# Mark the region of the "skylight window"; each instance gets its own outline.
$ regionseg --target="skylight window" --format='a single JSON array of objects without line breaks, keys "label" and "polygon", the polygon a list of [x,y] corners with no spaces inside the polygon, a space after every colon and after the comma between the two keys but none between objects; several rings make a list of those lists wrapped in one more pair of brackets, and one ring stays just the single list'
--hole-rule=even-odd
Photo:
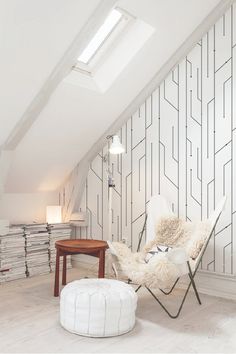
[{"label": "skylight window", "polygon": [[108,16],[105,21],[99,29],[95,35],[81,54],[78,59],[81,63],[88,64],[90,60],[91,60],[98,50],[103,44],[113,31],[117,24],[118,24],[122,17],[122,13],[116,9],[113,9]]},{"label": "skylight window", "polygon": [[69,83],[95,91],[103,94],[111,85],[142,47],[155,31],[153,27],[129,13],[125,10],[119,7],[111,11],[105,21],[92,39],[87,45],[82,53],[77,59],[77,61],[72,68],[71,73],[64,79]]}]

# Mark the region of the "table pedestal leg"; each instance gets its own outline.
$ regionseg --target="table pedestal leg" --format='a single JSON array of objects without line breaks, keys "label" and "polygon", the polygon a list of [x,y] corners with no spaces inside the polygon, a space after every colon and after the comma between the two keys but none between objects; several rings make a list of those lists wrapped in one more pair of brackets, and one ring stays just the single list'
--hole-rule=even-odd
[{"label": "table pedestal leg", "polygon": [[66,285],[66,274],[67,268],[66,255],[64,255],[63,258],[63,268],[62,281],[62,285]]},{"label": "table pedestal leg", "polygon": [[100,250],[99,253],[99,266],[98,277],[100,278],[104,278],[105,272],[105,250]]},{"label": "table pedestal leg", "polygon": [[60,252],[57,248],[56,257],[56,261],[55,276],[54,291],[54,295],[55,297],[59,296],[59,279],[60,257]]}]

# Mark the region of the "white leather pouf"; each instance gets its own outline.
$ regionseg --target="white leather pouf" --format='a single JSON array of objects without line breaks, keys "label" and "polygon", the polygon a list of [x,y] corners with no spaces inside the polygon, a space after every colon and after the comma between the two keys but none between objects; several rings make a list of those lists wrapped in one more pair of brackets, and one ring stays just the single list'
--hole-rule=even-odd
[{"label": "white leather pouf", "polygon": [[61,292],[60,299],[60,321],[62,326],[69,331],[81,335],[95,337],[104,337],[120,335],[129,331],[135,326],[135,313],[137,305],[137,295],[131,286],[120,281],[108,279],[81,279],[83,280],[74,281],[65,286]]}]

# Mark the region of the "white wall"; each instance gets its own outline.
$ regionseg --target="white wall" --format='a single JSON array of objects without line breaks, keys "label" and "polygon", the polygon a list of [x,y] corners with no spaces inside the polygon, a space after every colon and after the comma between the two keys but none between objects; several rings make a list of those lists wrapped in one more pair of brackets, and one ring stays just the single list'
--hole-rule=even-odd
[{"label": "white wall", "polygon": [[[125,236],[135,251],[137,245],[138,235],[142,227],[147,205],[151,196],[157,193],[164,195],[169,201],[174,212],[187,220],[198,220],[207,218],[223,195],[228,195],[227,203],[208,248],[201,267],[207,272],[235,277],[236,269],[235,227],[236,223],[236,113],[235,109],[236,91],[236,7],[235,3],[217,22],[192,50],[166,78],[163,82],[129,119],[119,132],[126,151],[121,157],[111,156],[110,165],[114,172],[116,187],[113,194],[113,215],[112,234],[108,237],[118,241]],[[91,163],[83,198],[80,209],[89,211],[89,228],[81,230],[81,236],[107,239],[108,212],[106,166],[102,158],[109,148],[105,146]],[[74,190],[73,179],[63,188],[61,200],[67,208]]]},{"label": "white wall", "polygon": [[17,194],[6,194],[6,193],[1,196],[0,203],[0,219],[8,219],[12,223],[22,223],[45,222],[46,220],[46,205],[58,205],[58,193],[39,193]]}]

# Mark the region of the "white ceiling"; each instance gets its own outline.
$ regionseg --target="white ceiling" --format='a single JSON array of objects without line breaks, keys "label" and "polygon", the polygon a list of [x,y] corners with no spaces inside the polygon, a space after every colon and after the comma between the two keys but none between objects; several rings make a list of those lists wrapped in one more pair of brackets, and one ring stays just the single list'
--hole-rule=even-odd
[{"label": "white ceiling", "polygon": [[0,107],[1,127],[4,126],[4,129],[0,129],[0,146],[8,136],[15,124],[22,116],[32,100],[36,95],[58,62],[99,2],[99,0],[72,0],[68,1],[64,0],[0,0],[0,43],[0,93],[1,103]]},{"label": "white ceiling", "polygon": [[[156,31],[121,73],[104,94],[77,86],[69,83],[65,80],[61,82],[31,128],[16,148],[6,187],[8,192],[34,192],[42,190],[56,190],[78,162],[96,141],[115,120],[176,50],[217,4],[219,0],[120,0],[116,4],[154,27]],[[99,0],[20,0],[4,0],[3,5],[5,10],[4,14],[0,11],[4,21],[4,41],[0,48],[1,52],[0,111],[1,122],[0,137],[0,144],[4,142],[11,130],[27,108],[29,104],[45,81],[50,73],[88,19],[98,4]]]}]

